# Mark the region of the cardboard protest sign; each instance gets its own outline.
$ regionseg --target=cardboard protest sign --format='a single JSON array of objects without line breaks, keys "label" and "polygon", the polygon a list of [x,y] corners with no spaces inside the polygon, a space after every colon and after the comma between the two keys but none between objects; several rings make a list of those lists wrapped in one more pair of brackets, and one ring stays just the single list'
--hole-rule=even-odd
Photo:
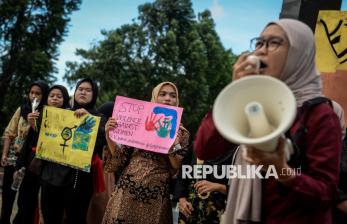
[{"label": "cardboard protest sign", "polygon": [[45,106],[43,112],[41,125],[37,147],[36,157],[42,159],[54,162],[75,168],[86,172],[90,172],[91,160],[93,153],[98,131],[100,121],[100,117],[94,116],[89,114],[76,119],[74,115],[74,111],[67,110],[48,106]]},{"label": "cardboard protest sign", "polygon": [[[316,52],[316,59],[318,70],[320,71],[323,84],[323,91],[324,95],[338,102],[343,108],[345,112],[347,111],[347,94],[345,94],[345,89],[347,85],[347,11],[323,10],[319,12],[315,30]],[[347,112],[345,114],[345,121],[347,121]]]},{"label": "cardboard protest sign", "polygon": [[110,131],[110,138],[117,143],[127,145],[138,148],[159,153],[167,153],[176,138],[180,123],[183,110],[183,108],[176,107],[144,101],[118,96],[117,95],[112,117],[117,118],[117,128]]}]

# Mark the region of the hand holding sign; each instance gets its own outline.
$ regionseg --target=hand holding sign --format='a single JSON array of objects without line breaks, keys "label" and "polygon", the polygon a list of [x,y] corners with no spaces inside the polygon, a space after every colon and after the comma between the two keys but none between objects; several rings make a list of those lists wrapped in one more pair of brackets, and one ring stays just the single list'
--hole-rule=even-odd
[{"label": "hand holding sign", "polygon": [[110,117],[105,125],[105,130],[107,134],[108,134],[110,130],[117,127],[117,122],[115,118],[111,117]]},{"label": "hand holding sign", "polygon": [[[178,107],[171,106],[149,102],[123,97],[117,96],[113,113],[113,117],[117,117],[116,125],[109,120],[108,124],[106,126],[106,131],[110,130],[109,135],[110,139],[117,143],[159,153],[168,153],[176,137],[181,119],[183,109]],[[115,125],[114,129],[111,125]]]},{"label": "hand holding sign", "polygon": [[72,167],[88,172],[90,171],[92,156],[97,137],[100,118],[89,114],[81,118],[77,118],[74,111],[66,110],[58,108],[46,106],[43,112],[44,115],[42,121],[37,147],[36,155],[38,158],[54,162]]}]

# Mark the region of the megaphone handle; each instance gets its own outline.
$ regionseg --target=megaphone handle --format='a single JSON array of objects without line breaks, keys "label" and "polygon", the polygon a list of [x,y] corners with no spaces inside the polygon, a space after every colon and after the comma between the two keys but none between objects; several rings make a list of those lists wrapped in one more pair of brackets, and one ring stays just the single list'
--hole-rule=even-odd
[{"label": "megaphone handle", "polygon": [[293,145],[290,139],[289,138],[285,138],[284,145],[284,151],[286,158],[287,161],[289,161],[291,156],[294,152],[293,147]]}]

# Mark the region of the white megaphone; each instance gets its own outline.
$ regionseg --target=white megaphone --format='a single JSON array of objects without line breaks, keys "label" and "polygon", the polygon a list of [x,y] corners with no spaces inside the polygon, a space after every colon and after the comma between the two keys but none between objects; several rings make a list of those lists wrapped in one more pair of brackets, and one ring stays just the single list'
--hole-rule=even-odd
[{"label": "white megaphone", "polygon": [[[275,78],[265,75],[252,75],[232,82],[223,89],[216,98],[213,108],[213,119],[217,129],[223,137],[232,142],[239,144],[249,145],[260,150],[271,152],[275,150],[277,146],[279,137],[285,133],[291,126],[295,118],[296,112],[296,101],[292,92],[286,84]],[[289,161],[292,150],[291,144],[286,144],[286,156]]]}]

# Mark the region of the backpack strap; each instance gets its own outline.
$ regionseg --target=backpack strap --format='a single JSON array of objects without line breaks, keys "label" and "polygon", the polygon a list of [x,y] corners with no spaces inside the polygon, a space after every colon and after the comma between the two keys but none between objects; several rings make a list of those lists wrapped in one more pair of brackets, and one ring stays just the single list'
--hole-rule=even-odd
[{"label": "backpack strap", "polygon": [[298,129],[295,134],[291,136],[293,141],[296,142],[297,142],[304,133],[307,133],[307,130],[305,126],[305,123],[307,119],[307,117],[312,108],[322,103],[329,103],[330,106],[333,107],[332,102],[331,100],[325,97],[318,97],[314,98],[304,102],[302,106],[299,110],[299,119],[300,125]]},{"label": "backpack strap", "polygon": [[316,105],[327,102],[328,103],[329,103],[331,107],[333,107],[332,102],[329,98],[323,97],[318,97],[311,99],[304,102],[302,108],[310,108]]},{"label": "backpack strap", "polygon": [[285,134],[287,138],[289,138],[292,142],[294,153],[291,157],[289,164],[293,165],[294,167],[298,167],[302,166],[303,171],[304,170],[306,169],[305,164],[300,163],[301,159],[305,160],[305,156],[302,153],[297,143],[302,136],[307,133],[307,129],[305,125],[306,122],[311,110],[316,106],[322,103],[329,103],[330,106],[333,107],[332,102],[331,100],[325,97],[317,97],[315,98],[314,98],[304,102],[302,106],[299,110],[298,112],[299,116],[299,127],[297,131],[293,134],[291,134],[289,129]]}]

